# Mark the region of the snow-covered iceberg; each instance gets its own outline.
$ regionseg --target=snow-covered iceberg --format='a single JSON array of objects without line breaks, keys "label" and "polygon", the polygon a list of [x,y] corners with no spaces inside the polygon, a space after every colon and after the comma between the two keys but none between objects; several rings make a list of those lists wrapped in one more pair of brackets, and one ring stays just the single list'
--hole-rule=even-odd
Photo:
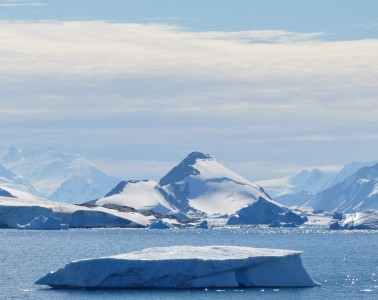
[{"label": "snow-covered iceberg", "polygon": [[150,248],[141,251],[128,253],[114,256],[95,259],[86,259],[72,262],[55,272],[51,272],[38,280],[35,284],[46,285],[57,288],[177,288],[240,287],[311,287],[319,285],[312,280],[302,265],[299,251],[227,246],[209,246],[205,247],[183,246]]},{"label": "snow-covered iceberg", "polygon": [[17,225],[17,228],[20,229],[41,230],[66,230],[70,228],[67,224],[63,224],[61,219],[52,217],[52,216],[47,217],[43,216],[40,216],[35,218],[27,224],[23,225]]},{"label": "snow-covered iceberg", "polygon": [[276,220],[285,223],[294,223],[300,225],[304,223],[306,219],[296,214],[289,209],[283,206],[278,205],[272,201],[268,201],[261,197],[256,202],[241,209],[237,211],[236,215],[230,217],[227,222],[227,225],[236,225],[259,224],[270,224]]},{"label": "snow-covered iceberg", "polygon": [[367,210],[363,212],[354,213],[350,214],[343,214],[341,218],[342,219],[334,218],[332,221],[329,228],[334,230],[341,229],[373,229],[378,230],[378,210]]}]

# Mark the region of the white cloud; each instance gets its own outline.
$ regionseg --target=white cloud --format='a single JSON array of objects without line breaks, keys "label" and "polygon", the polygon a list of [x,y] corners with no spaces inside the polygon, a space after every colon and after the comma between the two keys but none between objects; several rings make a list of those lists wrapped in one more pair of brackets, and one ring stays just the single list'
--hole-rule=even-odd
[{"label": "white cloud", "polygon": [[[99,21],[95,22],[41,22],[35,23],[13,22],[1,22],[0,35],[1,74],[61,74],[83,76],[116,76],[121,74],[160,75],[171,75],[183,77],[206,78],[216,78],[247,81],[264,79],[291,78],[315,78],[319,81],[331,79],[335,76],[341,76],[350,80],[352,76],[366,80],[378,67],[378,59],[376,54],[378,47],[378,40],[371,40],[336,42],[328,42],[312,40],[318,33],[303,34],[281,31],[204,32],[189,32],[177,27],[155,24],[146,25],[138,24],[109,23]],[[274,41],[274,43],[248,43],[244,40],[252,40]]]},{"label": "white cloud", "polygon": [[278,30],[229,32],[190,32],[178,27],[158,24],[138,24],[110,23],[99,21],[77,22],[16,22],[2,21],[0,25],[0,76],[2,88],[2,112],[46,114],[76,111],[109,113],[116,112],[125,113],[163,111],[174,113],[201,114],[207,113],[232,114],[249,114],[255,118],[268,112],[271,117],[289,117],[299,119],[308,116],[320,115],[330,120],[348,115],[351,120],[372,120],[378,111],[376,96],[378,77],[378,40],[367,40],[332,42],[318,40],[322,33],[296,33]]},{"label": "white cloud", "polygon": [[49,4],[43,3],[35,2],[37,3],[0,3],[0,7],[35,7],[42,6],[46,6]]},{"label": "white cloud", "polygon": [[[100,22],[4,22],[0,23],[0,138],[6,144],[30,145],[49,144],[59,147],[71,147],[70,152],[83,153],[100,161],[106,161],[119,174],[129,174],[150,169],[157,174],[167,165],[153,161],[178,161],[194,149],[210,152],[251,179],[262,179],[293,170],[299,166],[343,164],[355,160],[370,160],[376,156],[378,101],[378,40],[365,40],[330,42],[321,40],[323,33],[296,33],[284,31],[192,32],[177,27],[158,24],[128,24]],[[128,164],[130,171],[109,162],[109,156],[118,161],[150,160],[140,166]],[[260,165],[243,163],[251,160],[265,162]]]}]

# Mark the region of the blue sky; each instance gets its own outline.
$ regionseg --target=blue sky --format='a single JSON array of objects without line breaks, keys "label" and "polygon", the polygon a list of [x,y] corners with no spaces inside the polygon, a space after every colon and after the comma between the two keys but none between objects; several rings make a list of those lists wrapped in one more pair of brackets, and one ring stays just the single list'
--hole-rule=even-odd
[{"label": "blue sky", "polygon": [[66,152],[83,154],[111,173],[127,179],[146,178],[157,179],[193,150],[211,153],[229,167],[252,180],[258,180],[285,176],[301,168],[318,167],[333,169],[355,160],[377,160],[378,68],[378,1],[372,1],[144,1],[99,0],[51,1],[21,1],[0,1],[0,142],[0,146],[13,145],[23,148],[51,145]]},{"label": "blue sky", "polygon": [[142,23],[157,22],[178,25],[197,31],[237,31],[254,29],[259,30],[276,29],[300,32],[329,32],[328,39],[349,39],[376,38],[378,34],[377,1],[371,0],[320,0],[316,1],[290,0],[281,1],[275,0],[238,0],[234,1],[222,0],[196,0],[188,1],[166,0],[81,0],[17,1],[2,1],[0,5],[4,5],[1,10],[1,19],[34,20],[105,20],[115,22]]}]

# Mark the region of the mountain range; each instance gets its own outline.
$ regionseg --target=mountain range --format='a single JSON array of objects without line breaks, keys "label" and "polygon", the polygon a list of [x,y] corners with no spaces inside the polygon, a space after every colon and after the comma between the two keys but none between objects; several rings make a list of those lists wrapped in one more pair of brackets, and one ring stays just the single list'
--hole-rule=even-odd
[{"label": "mountain range", "polygon": [[327,171],[316,168],[308,170],[309,169],[302,170],[297,172],[291,176],[282,178],[260,181],[255,182],[263,187],[272,198],[279,199],[280,196],[294,194],[303,192],[312,193],[318,193],[343,181],[357,171],[366,166],[371,166],[378,163],[378,161],[373,161],[371,162],[353,162],[344,166],[338,171]]},{"label": "mountain range", "polygon": [[85,203],[101,206],[118,206],[127,207],[141,212],[151,210],[159,214],[216,215],[231,215],[243,208],[254,203],[260,198],[276,205],[293,206],[308,210],[321,210],[347,212],[361,211],[365,209],[377,209],[378,179],[378,165],[374,162],[355,162],[347,165],[337,172],[324,171],[319,169],[303,170],[288,177],[254,183],[227,168],[211,155],[194,151],[157,182],[150,180],[122,180],[108,174],[82,156],[65,154],[51,147],[45,147],[29,150],[22,150],[11,146],[6,148],[0,155],[0,186],[26,192],[55,201],[71,203]]},{"label": "mountain range", "polygon": [[79,203],[99,198],[103,196],[111,190],[120,180],[120,179],[106,173],[82,156],[65,154],[51,147],[44,147],[36,149],[24,150],[11,146],[5,149],[0,155],[0,164],[4,167],[0,169],[1,183],[8,180],[4,185],[26,191],[56,201],[72,203]]},{"label": "mountain range", "polygon": [[366,210],[371,209],[378,209],[378,163],[372,166],[366,166],[358,170],[344,180],[318,193],[301,206],[303,208],[309,207],[315,210],[324,210],[332,212],[346,212],[346,213]]}]

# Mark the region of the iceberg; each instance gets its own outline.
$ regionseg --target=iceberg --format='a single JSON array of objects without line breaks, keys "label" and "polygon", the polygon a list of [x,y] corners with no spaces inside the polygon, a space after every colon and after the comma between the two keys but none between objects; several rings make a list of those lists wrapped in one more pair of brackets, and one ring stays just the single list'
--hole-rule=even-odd
[{"label": "iceberg", "polygon": [[47,217],[43,216],[35,217],[32,221],[27,224],[23,225],[17,225],[17,229],[21,229],[42,230],[68,230],[69,226],[66,224],[62,224],[62,220],[58,218],[55,218],[51,216]]},{"label": "iceberg", "polygon": [[331,222],[329,228],[333,230],[344,229],[369,229],[378,230],[378,210],[365,210],[367,211],[348,214],[344,214],[340,215],[340,219],[334,218]]},{"label": "iceberg", "polygon": [[170,229],[175,227],[171,224],[163,221],[164,220],[159,219],[159,220],[154,221],[147,227],[150,229]]},{"label": "iceberg", "polygon": [[294,223],[300,225],[304,223],[307,220],[296,214],[289,209],[283,206],[280,206],[261,197],[259,197],[258,201],[243,208],[237,211],[236,215],[231,216],[227,221],[227,225],[239,225],[262,224],[270,224],[275,221],[279,221],[285,223]]},{"label": "iceberg", "polygon": [[201,229],[209,229],[208,221],[206,220],[204,220],[198,224],[194,226],[194,228]]},{"label": "iceberg", "polygon": [[301,252],[288,250],[269,249],[231,246],[206,246],[202,247],[188,246],[172,246],[166,247],[149,248],[141,251],[133,252],[107,257],[74,261],[54,272],[49,273],[35,282],[39,285],[48,285],[54,288],[119,288],[132,289],[155,288],[207,288],[264,287],[312,287],[320,285],[313,281],[302,265],[300,256]]}]

